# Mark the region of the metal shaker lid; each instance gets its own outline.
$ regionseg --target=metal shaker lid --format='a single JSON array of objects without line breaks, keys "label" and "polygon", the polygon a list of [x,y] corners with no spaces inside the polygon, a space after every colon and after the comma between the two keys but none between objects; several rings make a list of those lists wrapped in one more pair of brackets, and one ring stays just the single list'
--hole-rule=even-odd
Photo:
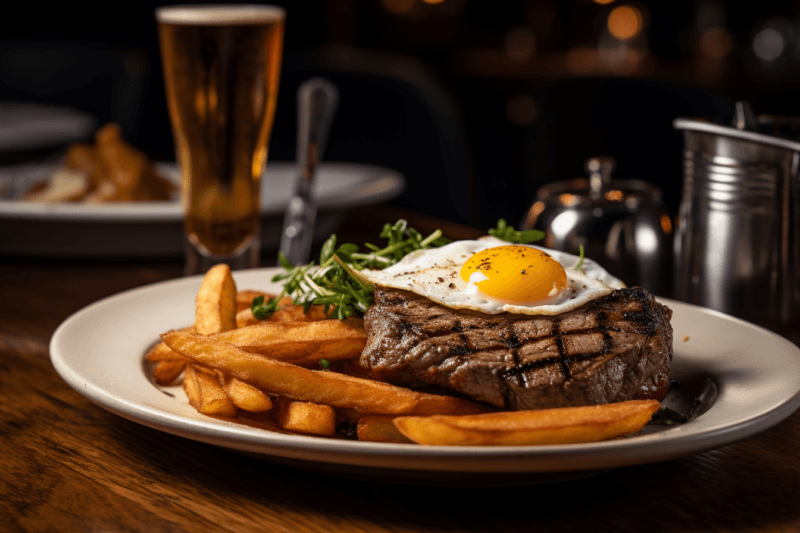
[{"label": "metal shaker lid", "polygon": [[[746,101],[738,101],[736,105],[736,113],[731,126],[722,125],[699,118],[678,118],[673,121],[673,125],[676,129],[701,132],[724,136],[790,150],[800,152],[800,142],[787,137],[778,135],[781,125],[793,121],[785,117],[767,116],[755,116]],[[798,122],[794,119],[794,123]]]},{"label": "metal shaker lid", "polygon": [[547,184],[540,188],[522,223],[523,229],[540,229],[546,234],[542,243],[546,247],[573,253],[583,245],[586,254],[601,264],[611,273],[630,285],[640,285],[657,294],[662,293],[666,274],[663,270],[668,261],[671,243],[671,222],[662,202],[662,191],[656,186],[641,180],[616,180],[611,177],[614,167],[614,159],[609,157],[595,157],[586,161],[588,177]]},{"label": "metal shaker lid", "polygon": [[642,180],[620,180],[612,179],[612,174],[616,165],[614,158],[607,156],[590,157],[586,162],[585,167],[589,177],[556,182],[544,185],[537,191],[537,200],[549,203],[555,203],[567,208],[583,207],[618,206],[633,210],[637,209],[641,204],[655,204],[660,205],[662,201],[662,192],[658,187]]}]

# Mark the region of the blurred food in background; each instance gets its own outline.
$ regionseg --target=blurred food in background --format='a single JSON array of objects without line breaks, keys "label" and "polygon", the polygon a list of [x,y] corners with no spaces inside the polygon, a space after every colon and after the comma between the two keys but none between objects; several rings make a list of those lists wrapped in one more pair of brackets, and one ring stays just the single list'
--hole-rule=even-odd
[{"label": "blurred food in background", "polygon": [[176,190],[176,185],[158,173],[154,165],[145,154],[122,139],[120,125],[110,123],[97,130],[94,144],[80,143],[71,145],[59,165],[51,175],[43,176],[39,182],[23,194],[22,200],[32,202],[49,202],[53,203],[70,202],[102,203],[148,201],[166,201],[172,199]]}]

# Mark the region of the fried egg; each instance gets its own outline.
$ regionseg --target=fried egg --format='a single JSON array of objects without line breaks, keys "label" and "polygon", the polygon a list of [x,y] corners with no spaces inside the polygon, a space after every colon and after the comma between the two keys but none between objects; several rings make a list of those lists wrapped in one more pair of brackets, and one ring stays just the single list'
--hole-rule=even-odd
[{"label": "fried egg", "polygon": [[585,259],[580,269],[575,270],[581,259],[577,256],[537,246],[512,244],[491,237],[478,240],[456,241],[438,248],[412,252],[394,265],[383,270],[365,270],[360,273],[374,284],[383,287],[407,290],[447,307],[455,309],[468,309],[488,314],[511,313],[535,315],[555,315],[571,310],[624,286],[620,280],[612,276],[591,259]]}]

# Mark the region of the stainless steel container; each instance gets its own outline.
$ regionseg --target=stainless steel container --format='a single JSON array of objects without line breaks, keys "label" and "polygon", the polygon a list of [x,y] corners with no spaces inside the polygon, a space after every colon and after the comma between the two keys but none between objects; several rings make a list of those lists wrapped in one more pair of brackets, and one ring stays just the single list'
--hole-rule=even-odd
[{"label": "stainless steel container", "polygon": [[800,316],[800,285],[798,278],[799,259],[800,201],[798,194],[798,170],[800,162],[800,142],[775,134],[798,122],[762,116],[758,121],[742,114],[741,109],[733,128],[699,120],[681,118],[674,121],[674,127],[684,132],[685,147],[684,156],[683,190],[676,231],[674,296],[678,299],[728,313],[765,325],[783,326],[796,322]]},{"label": "stainless steel container", "polygon": [[666,295],[671,283],[672,222],[662,202],[662,194],[659,188],[645,181],[611,179],[615,161],[609,157],[594,157],[586,162],[588,177],[552,183],[541,187],[522,224],[522,229],[539,229],[545,232],[545,239],[539,243],[547,247],[576,254],[580,245],[584,246],[586,255],[599,263],[608,271],[630,286],[641,286],[654,294]]}]

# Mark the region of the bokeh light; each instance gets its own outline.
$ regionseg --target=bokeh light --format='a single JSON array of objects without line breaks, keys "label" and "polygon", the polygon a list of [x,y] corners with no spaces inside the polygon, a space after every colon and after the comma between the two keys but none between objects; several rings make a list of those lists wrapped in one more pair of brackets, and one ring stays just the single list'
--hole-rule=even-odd
[{"label": "bokeh light", "polygon": [[623,75],[630,75],[638,70],[645,55],[645,52],[637,48],[624,44],[602,52],[602,57],[604,61],[615,73]]},{"label": "bokeh light", "polygon": [[416,0],[382,0],[382,3],[385,9],[391,13],[398,15],[404,15],[408,14],[412,12],[416,4]]},{"label": "bokeh light", "polygon": [[538,106],[534,98],[528,95],[522,94],[513,96],[507,101],[506,108],[506,114],[507,118],[511,123],[522,127],[531,126],[536,120],[538,116]]},{"label": "bokeh light", "polygon": [[731,52],[733,45],[733,40],[731,34],[727,29],[720,27],[712,27],[702,33],[699,43],[700,54],[713,59],[721,59],[725,57]]},{"label": "bokeh light", "polygon": [[524,61],[529,60],[533,57],[535,50],[535,35],[529,28],[523,27],[516,27],[507,32],[505,39],[505,50],[508,57],[514,61]]},{"label": "bokeh light", "polygon": [[786,46],[786,41],[783,35],[775,28],[768,27],[763,29],[756,34],[752,42],[753,51],[760,60],[767,62],[775,61],[782,55]]},{"label": "bokeh light", "polygon": [[666,235],[671,235],[673,226],[672,227],[672,222],[668,214],[663,214],[660,219],[662,230]]},{"label": "bokeh light", "polygon": [[641,12],[638,8],[629,5],[625,5],[614,8],[610,13],[607,22],[608,31],[615,37],[622,40],[631,39],[640,33],[643,28],[643,17]]},{"label": "bokeh light", "polygon": [[599,60],[598,56],[598,52],[596,48],[585,46],[580,46],[572,49],[567,53],[566,62],[568,71],[575,75],[584,75],[592,73],[597,69]]}]

